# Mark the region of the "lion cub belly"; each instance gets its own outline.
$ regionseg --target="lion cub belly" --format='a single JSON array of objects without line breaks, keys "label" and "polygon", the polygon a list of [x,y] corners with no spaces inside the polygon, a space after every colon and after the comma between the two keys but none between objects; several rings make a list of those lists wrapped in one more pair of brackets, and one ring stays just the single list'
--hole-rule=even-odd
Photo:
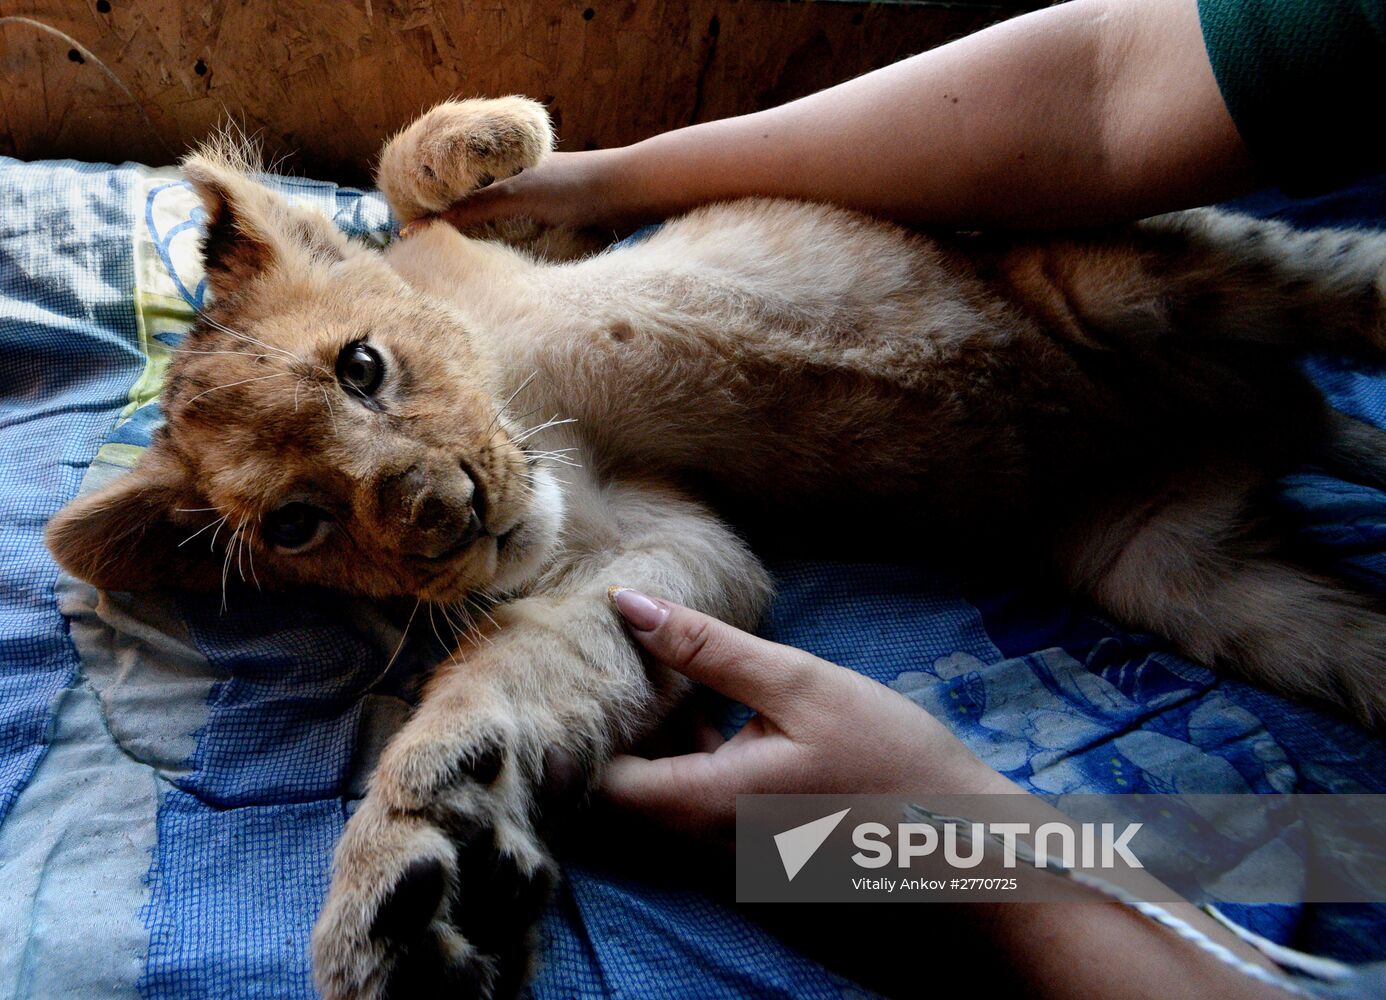
[{"label": "lion cub belly", "polygon": [[644,241],[557,271],[550,291],[559,305],[545,334],[510,329],[505,339],[530,345],[526,360],[511,363],[517,373],[538,368],[557,405],[578,418],[604,452],[636,468],[650,465],[695,470],[739,492],[781,498],[851,494],[923,498],[940,511],[1019,503],[1029,492],[1033,438],[1060,409],[1045,401],[1073,394],[1094,398],[1065,355],[938,244],[847,212],[794,202],[746,201],[702,210],[669,223]]}]

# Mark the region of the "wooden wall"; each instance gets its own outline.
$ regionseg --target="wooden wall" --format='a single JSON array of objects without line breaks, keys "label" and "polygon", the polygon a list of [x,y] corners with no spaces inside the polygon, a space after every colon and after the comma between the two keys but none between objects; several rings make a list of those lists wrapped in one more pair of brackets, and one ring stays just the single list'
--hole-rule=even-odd
[{"label": "wooden wall", "polygon": [[1013,12],[1023,3],[810,3],[779,0],[269,0],[0,0],[0,153],[27,159],[65,156],[93,160],[168,163],[229,115],[263,136],[269,155],[286,157],[287,169],[352,182],[362,182],[381,140],[426,106],[449,95],[529,94],[548,102],[568,150],[623,144],[669,128],[772,106],[957,37]]}]

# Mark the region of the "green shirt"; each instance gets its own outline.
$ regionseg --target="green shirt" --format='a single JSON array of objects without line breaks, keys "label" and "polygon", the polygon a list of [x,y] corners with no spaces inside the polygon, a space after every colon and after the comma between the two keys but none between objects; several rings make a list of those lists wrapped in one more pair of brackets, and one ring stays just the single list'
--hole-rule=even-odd
[{"label": "green shirt", "polygon": [[1268,179],[1293,192],[1307,193],[1324,189],[1386,165],[1381,151],[1386,145],[1381,99],[1386,96],[1386,0],[1198,0],[1205,44],[1223,99],[1247,148]]}]

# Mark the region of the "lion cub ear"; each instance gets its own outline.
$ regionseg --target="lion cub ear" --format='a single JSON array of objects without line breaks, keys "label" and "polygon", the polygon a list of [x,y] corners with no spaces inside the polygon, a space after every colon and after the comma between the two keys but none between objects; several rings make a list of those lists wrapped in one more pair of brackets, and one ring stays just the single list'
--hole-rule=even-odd
[{"label": "lion cub ear", "polygon": [[355,250],[348,239],[319,211],[299,206],[256,181],[251,175],[258,171],[251,156],[227,145],[213,143],[183,159],[180,169],[199,197],[207,214],[203,252],[208,284],[216,295],[224,297],[248,282],[275,271],[343,260]]},{"label": "lion cub ear", "polygon": [[59,564],[69,573],[105,590],[146,590],[172,587],[209,589],[219,582],[218,557],[209,550],[210,531],[188,542],[203,524],[209,527],[217,520],[217,512],[197,509],[211,506],[193,489],[186,470],[154,445],[148,449],[136,468],[103,487],[73,500],[49,521],[45,542]]}]

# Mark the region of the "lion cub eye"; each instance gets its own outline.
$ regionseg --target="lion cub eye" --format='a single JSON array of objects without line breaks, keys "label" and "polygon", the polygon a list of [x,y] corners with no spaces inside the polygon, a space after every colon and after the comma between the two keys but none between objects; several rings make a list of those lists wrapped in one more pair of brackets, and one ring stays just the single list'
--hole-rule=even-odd
[{"label": "lion cub eye", "polygon": [[308,504],[300,502],[291,502],[264,516],[262,524],[263,536],[274,546],[290,552],[303,549],[318,538],[327,520],[325,512]]},{"label": "lion cub eye", "polygon": [[358,341],[345,346],[336,359],[335,374],[340,384],[348,391],[364,398],[370,398],[379,388],[385,375],[385,364],[380,354],[366,342]]}]

